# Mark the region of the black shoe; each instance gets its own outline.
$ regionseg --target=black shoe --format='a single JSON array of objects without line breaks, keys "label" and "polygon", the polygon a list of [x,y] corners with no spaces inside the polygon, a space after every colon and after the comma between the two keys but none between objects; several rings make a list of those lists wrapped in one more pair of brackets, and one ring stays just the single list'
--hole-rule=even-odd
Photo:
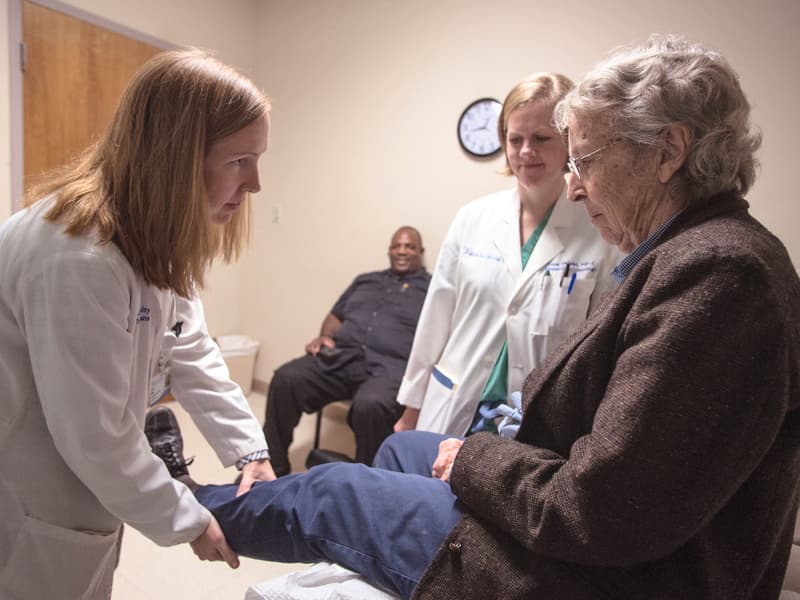
[{"label": "black shoe", "polygon": [[183,440],[177,420],[173,412],[167,406],[157,406],[146,413],[144,431],[152,451],[157,456],[164,462],[170,474],[174,478],[189,475],[187,466],[193,462],[193,458],[186,460],[183,456]]}]

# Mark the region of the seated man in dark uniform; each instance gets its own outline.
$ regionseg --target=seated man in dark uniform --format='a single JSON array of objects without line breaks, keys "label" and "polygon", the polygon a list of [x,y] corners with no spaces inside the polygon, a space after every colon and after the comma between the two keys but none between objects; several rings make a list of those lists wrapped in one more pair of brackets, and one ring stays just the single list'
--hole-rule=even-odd
[{"label": "seated man in dark uniform", "polygon": [[393,235],[389,249],[390,269],[360,274],[337,301],[322,323],[320,335],[307,344],[305,356],[292,360],[277,369],[269,386],[264,431],[268,444],[273,468],[278,476],[289,474],[288,448],[293,439],[293,431],[303,412],[311,413],[336,400],[352,399],[348,420],[356,439],[356,461],[370,464],[382,441],[393,432],[393,426],[403,409],[395,400],[410,351],[418,319],[431,276],[422,265],[424,250],[419,232],[408,226],[401,228]]}]

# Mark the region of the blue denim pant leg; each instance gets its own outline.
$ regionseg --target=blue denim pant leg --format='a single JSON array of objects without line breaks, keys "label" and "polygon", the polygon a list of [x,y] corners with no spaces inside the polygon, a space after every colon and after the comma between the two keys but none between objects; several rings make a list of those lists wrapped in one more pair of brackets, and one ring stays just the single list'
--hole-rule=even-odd
[{"label": "blue denim pant leg", "polygon": [[461,518],[463,511],[449,485],[433,478],[394,472],[348,463],[333,463],[318,466],[305,473],[286,476],[272,482],[256,483],[248,493],[236,498],[236,485],[203,486],[195,492],[199,501],[211,510],[219,522],[231,547],[241,555],[267,560],[286,562],[314,562],[324,560],[337,563],[358,573],[374,584],[408,598],[446,536]]},{"label": "blue denim pant leg", "polygon": [[375,467],[383,469],[405,473],[411,473],[431,477],[433,463],[438,455],[440,441],[456,437],[426,431],[410,430],[396,433],[386,438],[379,449],[373,463]]}]

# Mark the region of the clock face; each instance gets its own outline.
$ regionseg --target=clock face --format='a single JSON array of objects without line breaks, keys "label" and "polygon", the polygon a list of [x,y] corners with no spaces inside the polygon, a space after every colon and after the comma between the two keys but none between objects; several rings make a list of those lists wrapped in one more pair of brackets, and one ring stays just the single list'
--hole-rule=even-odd
[{"label": "clock face", "polygon": [[463,149],[474,156],[483,157],[490,156],[496,153],[502,148],[498,136],[497,123],[502,107],[502,103],[495,99],[489,98],[482,98],[471,103],[463,112],[458,123],[458,139]]}]

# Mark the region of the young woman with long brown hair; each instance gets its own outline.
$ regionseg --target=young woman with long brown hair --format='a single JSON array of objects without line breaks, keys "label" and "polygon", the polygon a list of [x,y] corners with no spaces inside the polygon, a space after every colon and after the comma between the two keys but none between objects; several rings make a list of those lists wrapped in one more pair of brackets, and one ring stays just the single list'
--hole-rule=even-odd
[{"label": "young woman with long brown hair", "polygon": [[143,428],[147,404],[158,399],[167,385],[196,421],[224,464],[243,467],[242,492],[255,480],[274,479],[261,429],[237,385],[230,380],[219,350],[208,334],[197,295],[209,265],[217,256],[229,261],[239,254],[248,235],[249,194],[260,190],[257,159],[267,150],[270,102],[250,81],[203,52],[188,50],[161,53],[146,64],[131,81],[104,135],[74,163],[53,174],[27,196],[26,207],[0,226],[0,472],[0,597],[44,598],[57,589],[63,598],[110,598],[113,570],[117,562],[122,522],[128,523],[161,545],[189,542],[200,559],[225,560],[234,568],[239,563],[215,520],[151,453]]}]

